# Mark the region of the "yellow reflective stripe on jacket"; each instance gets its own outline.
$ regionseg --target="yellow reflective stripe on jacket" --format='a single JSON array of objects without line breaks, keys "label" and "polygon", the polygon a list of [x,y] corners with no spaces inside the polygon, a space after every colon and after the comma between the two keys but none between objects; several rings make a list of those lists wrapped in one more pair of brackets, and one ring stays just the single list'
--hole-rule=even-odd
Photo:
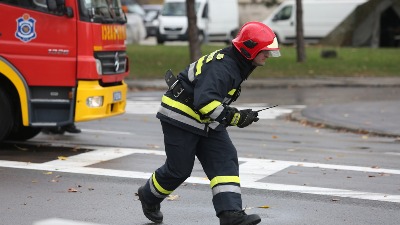
[{"label": "yellow reflective stripe on jacket", "polygon": [[196,71],[195,76],[199,75],[200,73],[201,75],[201,70],[203,63],[203,61],[206,55],[202,57],[198,60],[196,67]]},{"label": "yellow reflective stripe on jacket", "polygon": [[160,192],[166,195],[168,195],[172,193],[174,191],[170,191],[166,190],[160,186],[155,177],[155,173],[153,173],[152,178],[153,183],[156,189]]},{"label": "yellow reflective stripe on jacket", "polygon": [[202,113],[204,115],[208,114],[210,112],[215,109],[220,105],[223,104],[220,101],[214,100],[199,110],[201,114]]},{"label": "yellow reflective stripe on jacket", "polygon": [[202,120],[200,117],[200,115],[198,114],[192,109],[188,106],[184,104],[170,98],[164,95],[162,98],[162,102],[169,106],[177,109],[185,113],[198,121],[202,123],[205,123],[209,121],[209,119]]},{"label": "yellow reflective stripe on jacket", "polygon": [[213,58],[215,54],[219,51],[221,50],[217,50],[208,55],[207,60],[206,58],[206,63],[210,62]]},{"label": "yellow reflective stripe on jacket", "polygon": [[236,89],[232,89],[232,90],[228,92],[228,95],[233,96],[236,91]]},{"label": "yellow reflective stripe on jacket", "polygon": [[240,184],[240,180],[239,176],[217,176],[213,178],[210,183],[210,187],[213,188],[215,185],[225,183],[236,183]]}]

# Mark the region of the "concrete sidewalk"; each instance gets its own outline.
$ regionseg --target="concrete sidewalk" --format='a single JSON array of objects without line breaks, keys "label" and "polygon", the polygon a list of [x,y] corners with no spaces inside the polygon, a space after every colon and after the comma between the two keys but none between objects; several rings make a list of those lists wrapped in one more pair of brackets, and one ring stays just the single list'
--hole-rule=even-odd
[{"label": "concrete sidewalk", "polygon": [[[295,112],[290,115],[291,119],[301,121],[306,121],[312,124],[322,124],[327,127],[361,133],[386,136],[400,138],[400,95],[398,101],[360,102],[354,102],[346,104],[335,104],[319,106],[311,106],[306,108],[299,112]],[[349,77],[325,77],[321,78],[289,79],[270,78],[272,79],[250,79],[244,82],[242,88],[272,88],[305,87],[313,88],[314,87],[326,87],[330,88],[339,87],[395,87],[400,89],[400,77],[363,77],[359,78]],[[151,89],[166,90],[166,85],[164,80],[159,79],[157,80],[127,80],[128,85],[131,90],[146,90]]]}]

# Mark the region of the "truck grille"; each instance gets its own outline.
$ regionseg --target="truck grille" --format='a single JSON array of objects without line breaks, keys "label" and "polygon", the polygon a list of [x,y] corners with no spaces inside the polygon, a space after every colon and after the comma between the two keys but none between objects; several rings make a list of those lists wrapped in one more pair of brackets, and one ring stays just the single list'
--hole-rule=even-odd
[{"label": "truck grille", "polygon": [[95,52],[94,56],[95,58],[100,60],[101,62],[103,75],[111,75],[115,74],[124,73],[126,70],[126,61],[127,63],[126,56],[126,52],[124,51],[113,51],[109,52]]}]

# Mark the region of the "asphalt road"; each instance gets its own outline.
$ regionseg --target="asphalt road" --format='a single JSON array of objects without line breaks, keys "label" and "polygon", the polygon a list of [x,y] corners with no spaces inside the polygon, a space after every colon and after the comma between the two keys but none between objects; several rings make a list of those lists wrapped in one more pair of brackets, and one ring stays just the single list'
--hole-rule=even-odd
[{"label": "asphalt road", "polygon": [[[397,99],[399,88],[280,88],[244,90],[236,106],[258,108],[279,103],[279,108],[268,110],[260,121],[245,129],[230,128],[230,134],[240,156],[243,203],[247,213],[258,213],[262,218],[261,224],[333,224],[351,224],[358,225],[373,224],[396,225],[400,219],[400,166],[399,162],[400,154],[399,141],[395,138],[367,135],[311,126],[286,119],[288,114],[313,106],[355,102],[390,101]],[[128,114],[114,118],[77,124],[84,132],[78,135],[41,135],[27,142],[0,144],[0,224],[17,224],[26,225],[49,218],[61,218],[70,220],[112,225],[139,224],[151,224],[142,214],[140,204],[135,195],[136,190],[165,159],[162,134],[159,122],[154,115],[162,91],[134,92],[129,94]],[[171,197],[162,204],[165,225],[219,224],[211,204],[211,193],[201,166],[196,162],[191,178],[175,191]]]}]

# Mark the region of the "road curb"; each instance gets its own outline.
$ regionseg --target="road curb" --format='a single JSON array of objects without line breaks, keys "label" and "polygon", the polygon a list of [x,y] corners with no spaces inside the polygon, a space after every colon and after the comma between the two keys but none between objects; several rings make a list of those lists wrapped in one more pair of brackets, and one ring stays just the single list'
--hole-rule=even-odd
[{"label": "road curb", "polygon": [[366,129],[362,128],[354,127],[350,125],[346,126],[341,126],[328,121],[325,121],[307,118],[302,115],[302,110],[294,112],[292,112],[285,118],[291,121],[298,122],[304,125],[306,125],[319,128],[327,128],[335,130],[342,132],[348,132],[363,135],[375,136],[386,137],[395,138],[400,140],[400,135],[381,131],[376,131],[372,129]]},{"label": "road curb", "polygon": [[[315,78],[293,78],[289,79],[285,78],[279,78],[251,79],[247,80],[242,84],[242,88],[297,88],[295,87],[303,88],[326,87],[333,87],[331,88],[340,87],[400,87],[400,77],[319,77]],[[138,80],[132,79],[126,79],[125,81],[131,91],[152,90],[166,90],[167,86],[164,80],[160,79],[142,79]]]}]

